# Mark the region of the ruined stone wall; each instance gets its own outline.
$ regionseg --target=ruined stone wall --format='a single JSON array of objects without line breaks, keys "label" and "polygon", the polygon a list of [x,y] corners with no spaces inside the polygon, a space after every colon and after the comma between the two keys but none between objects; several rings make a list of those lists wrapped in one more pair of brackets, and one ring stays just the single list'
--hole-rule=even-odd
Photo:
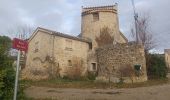
[{"label": "ruined stone wall", "polygon": [[[110,45],[97,49],[96,52],[97,57],[98,61],[98,78],[96,79],[108,80],[109,77],[113,82],[119,82],[120,76],[120,69],[123,67],[129,67],[129,66],[133,68],[135,72],[134,65],[141,65],[140,76],[134,76],[133,78],[133,82],[140,82],[145,81],[147,80],[146,65],[145,57],[144,53],[144,49],[142,45],[130,44],[117,44],[115,45]],[[131,81],[130,78],[124,76],[125,82],[129,82]]]}]

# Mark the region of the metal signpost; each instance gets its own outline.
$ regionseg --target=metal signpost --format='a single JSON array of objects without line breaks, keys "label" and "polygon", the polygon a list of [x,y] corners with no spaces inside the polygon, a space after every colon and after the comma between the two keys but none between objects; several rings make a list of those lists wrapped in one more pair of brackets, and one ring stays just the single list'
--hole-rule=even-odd
[{"label": "metal signpost", "polygon": [[16,71],[15,83],[14,92],[13,100],[16,100],[17,96],[18,86],[18,80],[19,74],[20,60],[21,51],[25,51],[26,52],[28,48],[28,44],[27,41],[22,40],[20,39],[14,38],[13,41],[12,46],[13,48],[18,50],[17,62]]}]

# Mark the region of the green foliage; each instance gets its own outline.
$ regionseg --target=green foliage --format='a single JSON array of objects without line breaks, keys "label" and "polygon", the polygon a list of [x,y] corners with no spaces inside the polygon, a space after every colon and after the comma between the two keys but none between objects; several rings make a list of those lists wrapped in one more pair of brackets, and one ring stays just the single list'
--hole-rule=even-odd
[{"label": "green foliage", "polygon": [[138,71],[140,71],[141,65],[134,65],[134,69]]},{"label": "green foliage", "polygon": [[0,54],[3,55],[1,54],[6,54],[9,50],[11,47],[11,39],[9,37],[5,36],[0,36]]},{"label": "green foliage", "polygon": [[4,78],[5,74],[4,70],[1,70],[0,73],[0,98],[2,96],[3,92],[1,89],[4,87],[3,76]]},{"label": "green foliage", "polygon": [[87,77],[89,80],[95,80],[97,76],[96,72],[88,72]]},{"label": "green foliage", "polygon": [[121,80],[117,83],[119,84],[123,84],[125,79],[124,80],[121,76],[119,80]]},{"label": "green foliage", "polygon": [[166,78],[167,72],[167,68],[165,64],[164,56],[156,54],[151,54],[147,55],[147,66],[148,76],[150,79],[153,78]]},{"label": "green foliage", "polygon": [[3,100],[8,100],[12,99],[13,94],[13,90],[14,84],[15,74],[14,70],[12,66],[13,60],[8,53],[9,53],[9,51],[11,47],[11,39],[5,36],[0,36],[0,98],[1,100],[5,99]]}]

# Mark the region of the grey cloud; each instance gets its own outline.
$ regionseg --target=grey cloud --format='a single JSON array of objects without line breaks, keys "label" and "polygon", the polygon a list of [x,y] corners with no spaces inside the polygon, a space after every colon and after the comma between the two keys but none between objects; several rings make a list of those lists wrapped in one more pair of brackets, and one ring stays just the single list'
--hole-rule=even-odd
[{"label": "grey cloud", "polygon": [[[118,3],[119,11],[120,30],[128,37],[130,37],[130,29],[132,25],[133,21],[133,12],[132,7],[131,0],[0,0],[0,35],[4,34],[5,35],[9,35],[6,31],[17,24],[20,25],[26,24],[30,25],[34,27],[40,26],[54,30],[58,31],[75,35],[77,35],[80,33],[81,25],[81,6],[90,6],[107,5],[111,5],[115,3],[116,2]],[[134,0],[138,12],[147,12],[150,14],[151,18],[151,24],[152,31],[154,34],[154,38],[158,45],[156,49],[163,51],[164,48],[170,48],[170,44],[169,40],[170,36],[170,30],[169,32],[170,23],[169,19],[170,17],[170,13],[167,12],[170,8],[169,3],[170,5],[170,0]]]},{"label": "grey cloud", "polygon": [[55,13],[50,13],[42,16],[38,16],[34,19],[36,24],[35,26],[40,26],[52,29],[56,29],[54,30],[59,29],[62,27],[60,27],[63,22],[63,18],[62,18],[61,14],[60,14],[56,12],[57,13],[53,12]]},{"label": "grey cloud", "polygon": [[[169,42],[170,36],[170,30],[169,32],[170,23],[169,19],[170,17],[170,13],[168,13],[168,9],[170,9],[170,5],[169,7],[170,1],[168,0],[141,0],[139,1],[135,0],[136,9],[139,14],[144,13],[148,13],[150,16],[150,25],[151,31],[154,37],[154,39],[157,45],[156,48],[159,51],[164,52],[162,51],[166,48],[170,48],[170,40]],[[130,0],[128,1],[120,0],[119,7],[119,13],[120,27],[124,33],[126,33],[125,35],[129,37],[130,35],[130,28],[133,22],[133,14],[131,2]]]}]

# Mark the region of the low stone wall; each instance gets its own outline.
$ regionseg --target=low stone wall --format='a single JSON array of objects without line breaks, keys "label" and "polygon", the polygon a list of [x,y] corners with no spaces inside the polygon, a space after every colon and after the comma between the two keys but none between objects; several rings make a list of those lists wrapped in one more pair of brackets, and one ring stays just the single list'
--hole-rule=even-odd
[{"label": "low stone wall", "polygon": [[[142,82],[147,80],[146,65],[144,49],[142,45],[138,44],[138,45],[128,43],[130,44],[124,44],[108,45],[101,48],[98,48],[96,51],[98,66],[98,75],[97,80],[105,80],[105,81],[109,80],[113,82],[119,82],[123,77],[124,82],[132,82],[130,81],[137,82]],[[134,65],[140,65],[141,67],[141,69],[137,70],[135,69]]]}]

